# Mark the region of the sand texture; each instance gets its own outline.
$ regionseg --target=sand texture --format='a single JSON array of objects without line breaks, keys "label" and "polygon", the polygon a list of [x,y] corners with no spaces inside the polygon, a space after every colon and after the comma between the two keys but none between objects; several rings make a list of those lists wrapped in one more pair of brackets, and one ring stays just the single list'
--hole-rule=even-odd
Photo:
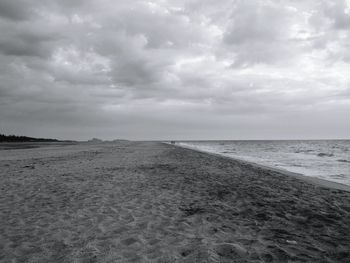
[{"label": "sand texture", "polygon": [[253,165],[155,142],[124,142],[113,145],[79,145],[0,151],[0,262],[184,262],[350,262],[350,192],[320,187],[274,171],[269,171]]}]

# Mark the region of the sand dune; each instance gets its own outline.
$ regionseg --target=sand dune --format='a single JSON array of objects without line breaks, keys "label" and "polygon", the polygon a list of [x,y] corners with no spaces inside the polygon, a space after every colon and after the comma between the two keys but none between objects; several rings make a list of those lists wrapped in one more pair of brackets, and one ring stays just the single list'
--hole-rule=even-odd
[{"label": "sand dune", "polygon": [[275,171],[271,171],[249,164],[160,143],[144,142],[121,142],[113,145],[76,145],[59,148],[55,147],[0,151],[0,174],[1,184],[0,207],[1,222],[0,227],[0,262],[350,262],[350,193],[336,189],[320,187]]}]

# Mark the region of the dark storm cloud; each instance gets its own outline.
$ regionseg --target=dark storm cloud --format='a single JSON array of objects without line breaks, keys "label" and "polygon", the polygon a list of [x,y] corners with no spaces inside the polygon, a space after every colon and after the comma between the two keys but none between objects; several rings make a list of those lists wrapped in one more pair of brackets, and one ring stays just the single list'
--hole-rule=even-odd
[{"label": "dark storm cloud", "polygon": [[[349,107],[348,89],[349,85],[350,38],[349,1],[282,1],[204,0],[119,1],[106,0],[22,1],[0,0],[0,125],[3,132],[45,136],[75,138],[101,137],[158,138],[176,137],[189,138],[228,138],[259,137],[259,131],[272,131],[270,136],[282,137],[288,130],[283,119],[287,118],[300,129],[300,134],[310,134],[304,115],[318,123],[322,122],[322,114],[337,114],[337,119],[345,121]],[[332,134],[332,127],[323,130],[325,137]]]},{"label": "dark storm cloud", "polygon": [[1,0],[0,3],[0,16],[7,19],[14,20],[25,20],[29,18],[31,14],[31,10],[30,6],[25,2],[27,1],[20,1],[22,0],[15,1]]},{"label": "dark storm cloud", "polygon": [[[33,30],[27,26],[23,25],[21,28],[13,27],[12,28],[13,31],[6,32],[6,30],[2,30],[3,33],[0,40],[0,52],[5,55],[16,56],[30,56],[47,57],[52,52],[52,47],[50,42],[54,40],[57,36],[52,35],[48,32],[42,32]],[[9,26],[6,25],[0,25],[1,30]]]}]

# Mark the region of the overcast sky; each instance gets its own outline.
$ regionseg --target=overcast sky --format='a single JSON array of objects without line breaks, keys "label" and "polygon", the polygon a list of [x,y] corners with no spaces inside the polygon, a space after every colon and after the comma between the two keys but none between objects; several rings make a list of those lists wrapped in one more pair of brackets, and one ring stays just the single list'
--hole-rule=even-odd
[{"label": "overcast sky", "polygon": [[87,139],[93,137],[108,139],[120,138],[133,139],[283,139],[314,138],[350,138],[350,1],[346,0],[173,0],[146,1],[130,0],[0,0],[0,133],[68,139]]}]

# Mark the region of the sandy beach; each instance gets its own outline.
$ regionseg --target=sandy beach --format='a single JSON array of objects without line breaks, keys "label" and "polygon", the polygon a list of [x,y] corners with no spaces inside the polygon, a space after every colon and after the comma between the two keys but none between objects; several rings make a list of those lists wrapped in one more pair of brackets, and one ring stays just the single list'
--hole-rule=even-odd
[{"label": "sandy beach", "polygon": [[350,192],[325,184],[308,181],[252,164],[156,142],[121,142],[116,144],[48,146],[36,148],[0,150],[0,262],[192,262],[350,262]]}]

